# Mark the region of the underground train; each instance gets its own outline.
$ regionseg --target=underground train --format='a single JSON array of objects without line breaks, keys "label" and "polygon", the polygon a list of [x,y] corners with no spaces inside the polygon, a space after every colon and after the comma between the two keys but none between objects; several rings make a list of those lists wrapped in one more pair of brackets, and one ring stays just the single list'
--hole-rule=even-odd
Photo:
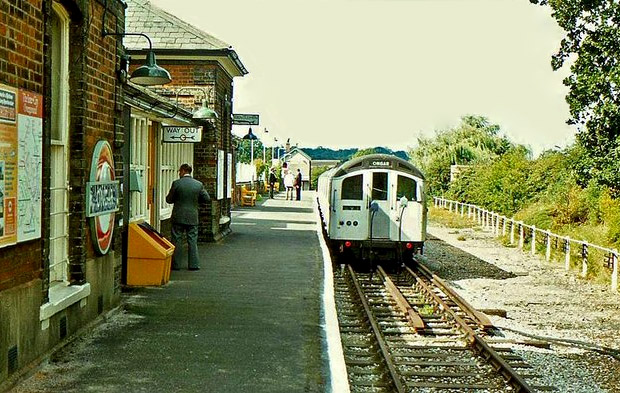
[{"label": "underground train", "polygon": [[317,197],[322,221],[332,253],[340,260],[399,260],[403,261],[410,260],[415,253],[422,253],[426,235],[426,224],[427,210],[425,202],[424,177],[420,170],[409,162],[392,155],[374,154],[352,159],[321,174],[318,179]]}]

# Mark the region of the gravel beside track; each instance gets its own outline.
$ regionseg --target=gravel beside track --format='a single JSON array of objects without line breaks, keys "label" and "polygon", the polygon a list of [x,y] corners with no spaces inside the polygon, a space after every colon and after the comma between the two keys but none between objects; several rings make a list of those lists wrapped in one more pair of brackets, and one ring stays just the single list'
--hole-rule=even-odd
[{"label": "gravel beside track", "polygon": [[[501,329],[505,337],[520,340],[529,340],[544,337],[582,342],[592,349],[584,351],[583,344],[575,345],[553,344],[549,350],[523,346],[519,354],[538,371],[545,374],[545,383],[555,387],[561,392],[587,393],[592,392],[620,392],[620,294],[611,292],[607,283],[603,285],[580,279],[575,271],[566,272],[560,262],[546,262],[542,256],[532,256],[515,248],[505,247],[489,233],[468,229],[445,228],[429,223],[428,230],[430,235],[426,247],[423,263],[451,285],[457,292],[478,309],[501,309],[507,312],[506,318],[490,315],[493,323]],[[603,347],[614,349],[616,357],[595,351]]]}]

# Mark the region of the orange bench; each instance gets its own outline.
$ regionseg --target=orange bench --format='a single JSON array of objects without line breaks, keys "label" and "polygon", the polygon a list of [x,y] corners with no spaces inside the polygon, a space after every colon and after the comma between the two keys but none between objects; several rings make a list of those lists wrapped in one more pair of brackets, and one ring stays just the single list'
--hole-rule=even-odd
[{"label": "orange bench", "polygon": [[249,190],[247,189],[245,185],[244,184],[241,188],[241,205],[244,206],[255,206],[257,191]]}]

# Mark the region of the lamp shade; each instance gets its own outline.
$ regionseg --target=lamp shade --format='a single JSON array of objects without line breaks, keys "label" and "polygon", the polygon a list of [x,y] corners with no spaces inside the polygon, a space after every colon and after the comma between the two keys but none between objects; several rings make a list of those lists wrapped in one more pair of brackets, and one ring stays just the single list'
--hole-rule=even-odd
[{"label": "lamp shade", "polygon": [[195,119],[199,119],[214,120],[218,118],[218,116],[216,112],[207,107],[206,99],[202,101],[202,106],[193,113],[192,117]]},{"label": "lamp shade", "polygon": [[163,85],[171,82],[171,77],[168,71],[156,64],[155,54],[152,50],[147,53],[146,62],[145,64],[133,71],[129,79],[134,83],[144,86]]},{"label": "lamp shade", "polygon": [[249,128],[248,135],[247,133],[244,137],[243,135],[243,139],[253,140],[257,140],[259,138],[255,135],[254,135],[251,128]]}]

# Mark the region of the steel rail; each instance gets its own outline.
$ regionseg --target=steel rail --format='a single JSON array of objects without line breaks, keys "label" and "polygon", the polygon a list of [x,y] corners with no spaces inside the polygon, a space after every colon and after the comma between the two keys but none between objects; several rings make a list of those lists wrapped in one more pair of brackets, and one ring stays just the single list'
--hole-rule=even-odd
[{"label": "steel rail", "polygon": [[471,347],[489,362],[508,382],[515,390],[515,392],[526,392],[531,393],[535,391],[506,361],[477,334],[474,331],[461,317],[440,298],[424,280],[409,267],[405,267],[406,271],[414,277],[419,288],[423,291],[447,313],[452,317],[466,335]]},{"label": "steel rail", "polygon": [[347,265],[349,273],[356,290],[367,316],[378,344],[395,387],[398,393],[406,393],[407,391],[406,387],[402,383],[400,375],[397,371],[387,345],[381,333],[380,328],[369,305],[363,290],[355,273],[351,265]]},{"label": "steel rail", "polygon": [[425,274],[430,281],[437,286],[471,318],[476,321],[478,325],[485,329],[493,328],[493,324],[485,314],[477,310],[451,288],[442,280],[425,266],[424,266],[418,262],[416,267],[424,274]]},{"label": "steel rail", "polygon": [[382,279],[388,291],[395,300],[397,305],[405,315],[410,324],[417,333],[425,329],[425,324],[420,316],[411,306],[400,290],[396,286],[386,273],[381,266],[378,266],[379,277]]}]

